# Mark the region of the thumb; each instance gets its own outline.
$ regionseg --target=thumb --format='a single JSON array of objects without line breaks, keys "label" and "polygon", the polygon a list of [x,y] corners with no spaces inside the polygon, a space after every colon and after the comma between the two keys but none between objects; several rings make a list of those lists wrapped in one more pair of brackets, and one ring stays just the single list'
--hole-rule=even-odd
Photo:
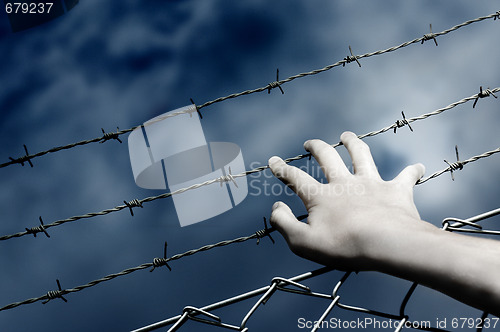
[{"label": "thumb", "polygon": [[273,205],[270,220],[271,225],[279,231],[285,239],[291,248],[300,245],[304,240],[309,229],[309,225],[299,221],[295,216],[291,210],[285,203],[281,202],[277,202]]}]

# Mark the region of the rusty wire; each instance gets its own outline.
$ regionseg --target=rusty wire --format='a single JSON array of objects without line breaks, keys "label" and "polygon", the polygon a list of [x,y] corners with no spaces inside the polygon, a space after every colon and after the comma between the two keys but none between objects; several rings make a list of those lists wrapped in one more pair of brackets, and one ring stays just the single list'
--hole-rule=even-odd
[{"label": "rusty wire", "polygon": [[[176,112],[171,112],[155,119],[155,121],[160,121],[164,119],[182,114],[197,112],[202,118],[200,110],[213,104],[225,101],[226,100],[261,92],[266,91],[270,93],[272,89],[279,88],[283,95],[282,85],[290,82],[296,79],[314,75],[324,72],[341,65],[344,66],[349,63],[356,62],[360,68],[362,66],[358,60],[395,51],[413,44],[422,43],[427,40],[433,39],[437,45],[436,37],[442,36],[474,23],[490,19],[498,19],[498,12],[488,15],[469,20],[445,30],[437,33],[432,33],[432,25],[430,34],[425,34],[421,37],[417,38],[389,48],[359,55],[354,55],[351,46],[349,45],[350,54],[341,60],[322,68],[294,75],[280,81],[277,70],[277,80],[262,87],[228,95],[204,103],[198,106],[191,100],[194,106],[194,110],[190,109]],[[24,145],[25,155],[17,158],[9,157],[10,161],[0,164],[0,169],[15,164],[23,165],[26,161],[33,168],[32,159],[45,155],[93,143],[103,143],[111,140],[115,140],[122,144],[120,136],[131,132],[141,125],[119,131],[118,127],[116,132],[106,132],[101,128],[103,135],[98,137],[51,148],[47,150],[38,152],[33,154],[29,154],[26,145]],[[482,99],[482,96],[477,97]]]}]

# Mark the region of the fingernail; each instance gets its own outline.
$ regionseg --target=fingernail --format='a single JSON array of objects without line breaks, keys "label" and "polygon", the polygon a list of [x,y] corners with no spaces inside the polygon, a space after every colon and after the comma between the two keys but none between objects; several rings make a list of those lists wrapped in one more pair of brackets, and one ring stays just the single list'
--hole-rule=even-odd
[{"label": "fingernail", "polygon": [[283,160],[280,157],[274,156],[272,157],[268,160],[268,165],[275,164],[280,162]]},{"label": "fingernail", "polygon": [[273,211],[277,208],[278,208],[280,204],[279,200],[278,202],[275,202],[272,207],[272,211]]},{"label": "fingernail", "polygon": [[342,133],[340,138],[342,142],[343,141],[345,140],[350,136],[356,136],[356,137],[358,136],[354,133],[350,131],[346,131]]}]

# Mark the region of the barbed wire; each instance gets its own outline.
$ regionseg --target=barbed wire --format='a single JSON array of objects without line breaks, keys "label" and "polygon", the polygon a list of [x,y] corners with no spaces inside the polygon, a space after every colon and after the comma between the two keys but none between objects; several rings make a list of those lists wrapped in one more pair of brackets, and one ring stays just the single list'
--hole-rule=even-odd
[{"label": "barbed wire", "polygon": [[[215,183],[234,181],[235,178],[247,176],[256,173],[261,172],[269,168],[268,164],[237,174],[233,174],[229,173],[220,177],[173,191],[154,196],[147,197],[142,199],[134,199],[130,201],[124,201],[124,204],[97,212],[93,212],[64,219],[58,220],[48,224],[44,224],[40,216],[40,226],[25,228],[25,231],[13,234],[1,236],[0,241],[3,241],[32,234],[36,237],[37,233],[43,232],[46,236],[50,237],[46,230],[49,228],[80,220],[101,216],[120,211],[128,208],[132,216],[134,217],[133,208],[138,207],[142,208],[144,203],[146,203],[166,198]],[[361,139],[368,137],[372,137],[386,132],[392,130],[396,131],[397,129],[407,125],[411,128],[410,123],[426,119],[452,109],[471,100],[477,101],[478,99],[496,95],[493,94],[500,91],[500,87],[484,90],[480,86],[480,92],[469,97],[467,97],[432,112],[423,114],[419,116],[407,119],[403,113],[403,120],[397,120],[392,124],[381,129],[357,136]],[[421,179],[418,183],[422,183],[432,178],[434,178],[446,172],[452,172],[457,169],[461,169],[466,164],[492,155],[499,152],[499,148],[473,157],[465,161],[449,164],[449,167],[433,174],[429,177],[425,179]],[[288,163],[306,158],[311,158],[311,154],[307,153],[284,159],[284,162]],[[335,148],[341,146],[343,142],[339,142],[332,145]]]},{"label": "barbed wire", "polygon": [[150,269],[151,272],[159,267],[165,266],[169,268],[168,262],[176,260],[202,252],[236,243],[240,243],[257,238],[257,245],[263,237],[269,237],[274,244],[274,240],[270,234],[276,230],[268,226],[265,217],[264,222],[265,227],[248,236],[236,238],[231,240],[222,241],[214,244],[206,245],[197,249],[193,249],[167,258],[166,253],[167,244],[165,241],[164,258],[154,258],[151,262],[145,263],[135,267],[129,268],[117,273],[111,274],[82,285],[73,288],[61,290],[58,280],[59,290],[57,291],[50,291],[46,294],[39,297],[31,298],[23,301],[12,303],[0,308],[0,311],[8,310],[23,305],[34,303],[40,301],[49,301],[67,294],[81,291],[83,290],[114,279],[118,277],[124,276],[134,272],[146,269]]},{"label": "barbed wire", "polygon": [[[176,112],[171,112],[162,116],[155,118],[154,121],[160,121],[167,118],[183,114],[191,114],[196,111],[202,117],[200,110],[213,104],[243,96],[266,91],[270,93],[272,89],[279,88],[283,94],[282,85],[290,82],[296,79],[314,75],[330,70],[333,68],[356,61],[360,68],[361,66],[359,59],[390,53],[416,43],[423,43],[428,40],[433,39],[437,45],[436,37],[445,35],[468,25],[490,19],[496,20],[499,15],[497,10],[497,12],[461,23],[450,28],[433,34],[431,25],[431,32],[420,37],[389,48],[359,55],[354,55],[349,44],[350,55],[341,60],[322,68],[294,75],[279,81],[278,70],[276,81],[270,83],[265,86],[232,94],[209,101],[197,106],[191,98],[193,109],[188,109]],[[26,161],[33,168],[32,159],[45,155],[93,143],[103,143],[112,140],[116,140],[122,143],[120,136],[141,127],[141,125],[120,131],[118,127],[116,132],[106,132],[101,128],[103,136],[55,147],[50,149],[32,154],[29,154],[26,145],[24,145],[25,155],[17,158],[9,157],[10,161],[0,164],[0,169],[15,164],[23,165]]]},{"label": "barbed wire", "polygon": [[[251,317],[261,305],[266,303],[277,291],[281,291],[329,300],[331,301],[317,321],[315,319],[311,332],[317,331],[320,327],[324,326],[323,322],[329,323],[326,319],[334,307],[345,310],[358,312],[384,318],[390,321],[379,321],[379,326],[386,328],[392,328],[398,332],[404,327],[427,331],[449,331],[438,327],[431,326],[430,321],[412,321],[406,313],[406,307],[419,283],[413,283],[402,300],[398,314],[378,311],[362,307],[344,304],[340,302],[341,296],[338,292],[342,286],[354,272],[347,272],[335,285],[331,294],[326,294],[312,291],[311,288],[297,282],[315,277],[333,271],[331,267],[324,268],[310,272],[288,279],[280,277],[272,278],[271,284],[216,303],[199,308],[188,306],[183,309],[182,315],[178,315],[132,331],[133,332],[147,332],[171,325],[169,332],[177,331],[188,319],[203,323],[244,332],[248,330],[247,323]],[[261,295],[257,302],[247,311],[239,325],[223,323],[220,317],[209,312],[260,295]],[[444,231],[460,231],[462,227],[470,226],[483,230],[477,222],[490,218],[500,214],[500,208],[466,219],[446,218],[442,221]],[[483,323],[489,314],[484,312],[481,318]],[[482,234],[492,234],[491,231],[483,231]],[[208,318],[199,318],[200,314]],[[494,235],[500,235],[500,232],[495,232]],[[482,330],[481,326],[478,331]]]}]

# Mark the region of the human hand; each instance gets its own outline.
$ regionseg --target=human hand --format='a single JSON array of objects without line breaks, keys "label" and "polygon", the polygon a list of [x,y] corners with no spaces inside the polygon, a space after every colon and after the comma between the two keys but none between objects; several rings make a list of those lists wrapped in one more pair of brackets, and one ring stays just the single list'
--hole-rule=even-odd
[{"label": "human hand", "polygon": [[383,260],[384,248],[394,248],[394,243],[386,247],[384,241],[393,241],[399,237],[387,237],[388,233],[404,236],[407,232],[434,226],[420,220],[419,214],[413,202],[413,186],[423,176],[425,169],[422,164],[416,164],[405,168],[397,177],[390,181],[381,180],[367,144],[362,141],[352,132],[344,132],[341,136],[341,140],[351,156],[354,173],[350,172],[335,149],[330,145],[320,140],[308,140],[303,146],[315,157],[328,181],[326,184],[320,183],[302,170],[286,164],[278,157],[269,158],[269,165],[274,175],[296,192],[304,203],[309,215],[306,223],[298,221],[288,206],[282,202],[276,202],[273,206],[270,222],[285,238],[291,250],[301,257],[326,265],[333,265],[340,269],[359,270],[379,269],[377,264]]}]

